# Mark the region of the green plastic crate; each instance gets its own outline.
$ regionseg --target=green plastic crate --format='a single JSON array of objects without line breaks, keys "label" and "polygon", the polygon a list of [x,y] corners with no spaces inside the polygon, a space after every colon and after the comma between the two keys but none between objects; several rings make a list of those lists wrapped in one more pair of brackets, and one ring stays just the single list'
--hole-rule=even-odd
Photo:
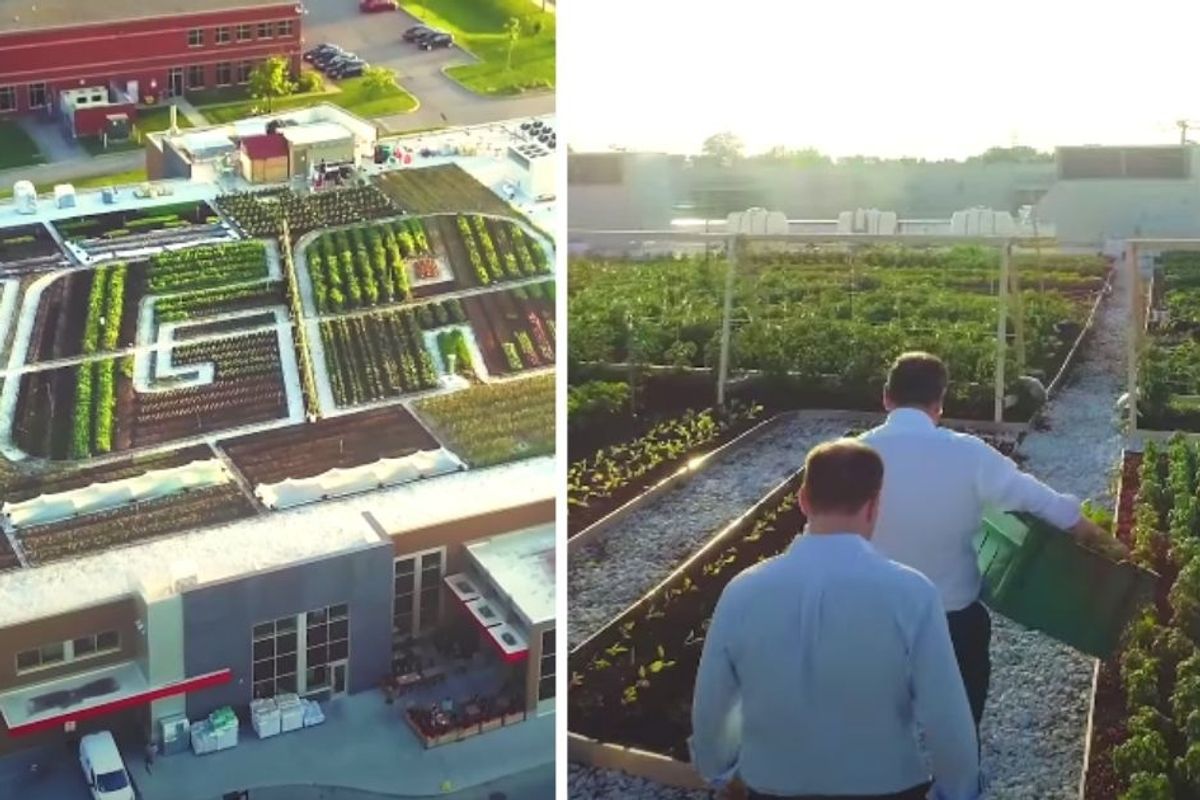
[{"label": "green plastic crate", "polygon": [[1140,607],[1153,601],[1156,574],[1129,563],[1117,563],[1076,543],[1073,537],[1027,514],[988,512],[975,542],[983,583],[983,600],[991,609],[1020,624],[1042,632],[1086,654],[1105,659],[1116,649],[1122,631]]}]

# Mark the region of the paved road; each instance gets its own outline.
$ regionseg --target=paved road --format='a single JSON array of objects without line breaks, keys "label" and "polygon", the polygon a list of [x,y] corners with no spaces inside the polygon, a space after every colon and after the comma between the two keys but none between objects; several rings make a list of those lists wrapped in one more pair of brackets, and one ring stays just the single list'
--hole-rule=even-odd
[{"label": "paved road", "polygon": [[87,157],[47,164],[0,171],[0,187],[11,190],[12,184],[18,180],[29,180],[39,185],[78,179],[99,175],[127,172],[144,167],[145,161],[143,151],[139,150],[113,154],[93,158]]},{"label": "paved road", "polygon": [[457,48],[426,52],[401,40],[403,31],[420,22],[405,12],[361,14],[352,0],[308,0],[306,7],[309,12],[304,23],[306,49],[320,42],[333,42],[356,53],[371,63],[393,69],[404,87],[418,98],[421,104],[418,111],[377,120],[390,132],[450,125],[455,126],[484,123],[517,117],[553,113],[555,96],[550,92],[510,98],[481,97],[465,89],[442,73],[447,66],[471,63],[473,57]]}]

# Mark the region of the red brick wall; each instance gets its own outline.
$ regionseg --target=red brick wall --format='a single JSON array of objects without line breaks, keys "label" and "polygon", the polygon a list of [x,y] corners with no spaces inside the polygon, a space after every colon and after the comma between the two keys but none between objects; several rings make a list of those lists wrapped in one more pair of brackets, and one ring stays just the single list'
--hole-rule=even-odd
[{"label": "red brick wall", "polygon": [[[107,85],[114,80],[123,88],[128,80],[137,80],[142,98],[153,93],[160,101],[166,97],[169,70],[174,67],[183,68],[186,82],[187,67],[203,66],[206,89],[215,86],[217,63],[230,62],[234,82],[239,61],[256,63],[274,55],[286,55],[292,60],[294,69],[299,70],[301,50],[301,16],[293,3],[230,11],[201,13],[186,16],[8,34],[0,33],[0,87],[14,86],[18,111],[28,110],[28,85],[46,82],[49,102],[54,103],[54,91],[88,85]],[[199,47],[189,47],[188,34],[193,28],[204,31],[204,44]],[[250,24],[252,36],[248,41],[237,42],[237,25]],[[257,39],[258,24],[272,22],[272,39]],[[284,20],[292,21],[292,35],[284,37],[277,36],[277,23]],[[216,28],[230,28],[230,43],[217,45]]]}]

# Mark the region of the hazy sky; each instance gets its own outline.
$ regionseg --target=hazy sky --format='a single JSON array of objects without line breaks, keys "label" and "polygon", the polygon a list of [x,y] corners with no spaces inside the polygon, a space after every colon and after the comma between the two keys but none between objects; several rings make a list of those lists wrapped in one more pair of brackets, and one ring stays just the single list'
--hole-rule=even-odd
[{"label": "hazy sky", "polygon": [[1140,0],[1136,3],[1014,0],[990,3],[932,0],[733,0],[566,0],[560,13],[558,107],[561,128],[577,151],[613,146],[695,153],[708,134],[727,129],[739,134],[752,153],[775,145],[812,146],[833,155],[960,157],[1014,142],[1046,149],[1058,144],[1170,143],[1177,140],[1176,118],[1200,119],[1200,53],[1193,40],[1200,27],[1200,7],[1187,0]]}]

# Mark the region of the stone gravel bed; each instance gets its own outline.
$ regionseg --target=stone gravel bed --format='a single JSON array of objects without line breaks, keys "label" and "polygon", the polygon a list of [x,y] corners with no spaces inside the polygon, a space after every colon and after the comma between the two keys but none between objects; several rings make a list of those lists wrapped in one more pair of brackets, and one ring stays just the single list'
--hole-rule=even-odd
[{"label": "stone gravel bed", "polygon": [[[1078,796],[1094,660],[1029,630],[994,616],[992,685],[982,728],[983,766],[988,782],[988,800],[1067,800]],[[1037,430],[1030,433],[1020,447],[1024,468],[1061,490],[1111,506],[1114,472],[1123,443],[1115,400],[1124,392],[1125,334],[1128,300],[1122,280],[1102,307],[1092,335],[1067,384],[1050,403]],[[824,429],[796,430],[766,438],[761,445],[738,454],[735,463],[712,467],[706,482],[692,484],[684,501],[701,503],[706,519],[734,516],[779,481],[766,480],[772,464],[800,457],[810,445],[843,431],[834,425]],[[594,554],[571,567],[572,642],[596,630],[628,604],[617,598],[636,599],[643,591],[624,590],[626,571],[615,577]],[[650,531],[645,540],[626,534],[637,559],[630,584],[650,586],[668,572],[678,558],[670,556],[671,565],[655,566],[665,546],[694,547],[719,525],[694,538],[683,533],[694,520],[669,498],[660,505],[667,528],[674,532],[669,541],[661,544],[662,531],[644,511],[623,527],[625,531]],[[575,800],[616,800],[623,797],[651,800],[703,800],[712,794],[667,787],[617,772],[572,764],[569,773],[569,796]],[[613,541],[608,552],[622,559],[629,550]],[[753,476],[761,476],[761,489],[755,495]]]},{"label": "stone gravel bed", "polygon": [[574,648],[643,596],[713,536],[801,467],[810,447],[847,432],[847,421],[802,415],[786,417],[761,436],[731,451],[685,484],[632,513],[617,526],[571,555],[568,571],[569,621],[569,644]]}]

